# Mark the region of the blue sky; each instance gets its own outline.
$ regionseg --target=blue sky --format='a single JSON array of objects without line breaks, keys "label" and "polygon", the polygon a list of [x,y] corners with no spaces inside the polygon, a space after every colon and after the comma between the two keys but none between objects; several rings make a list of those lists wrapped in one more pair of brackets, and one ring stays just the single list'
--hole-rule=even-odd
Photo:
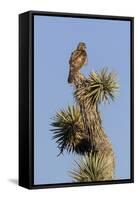
[{"label": "blue sky", "polygon": [[110,71],[114,70],[118,75],[118,79],[120,86],[119,94],[117,100],[108,105],[101,105],[100,109],[103,121],[103,126],[112,143],[116,158],[116,179],[125,179],[130,178],[130,22],[126,21],[103,20],[91,19],[70,18],[42,16],[35,16],[34,19],[34,184],[40,184],[59,183],[72,182],[72,178],[67,173],[73,168],[73,164],[77,157],[71,154],[65,153],[57,158],[59,152],[56,143],[52,140],[51,123],[51,119],[60,108],[64,108],[74,103],[73,92],[73,87],[67,83],[69,67],[68,61],[71,53],[76,47],[79,42],[82,41],[86,43],[88,55],[88,65],[83,68],[82,71],[86,76],[93,70],[99,70],[103,67],[108,67]]}]

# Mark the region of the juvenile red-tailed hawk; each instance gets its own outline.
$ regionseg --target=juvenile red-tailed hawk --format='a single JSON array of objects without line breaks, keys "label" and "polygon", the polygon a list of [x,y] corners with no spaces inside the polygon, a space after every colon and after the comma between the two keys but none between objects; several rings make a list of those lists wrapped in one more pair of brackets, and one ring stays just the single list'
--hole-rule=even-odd
[{"label": "juvenile red-tailed hawk", "polygon": [[77,47],[77,49],[72,52],[69,62],[70,67],[68,79],[68,83],[73,83],[74,77],[75,79],[75,74],[81,69],[83,65],[87,64],[87,57],[86,48],[86,44],[82,42],[80,42]]}]

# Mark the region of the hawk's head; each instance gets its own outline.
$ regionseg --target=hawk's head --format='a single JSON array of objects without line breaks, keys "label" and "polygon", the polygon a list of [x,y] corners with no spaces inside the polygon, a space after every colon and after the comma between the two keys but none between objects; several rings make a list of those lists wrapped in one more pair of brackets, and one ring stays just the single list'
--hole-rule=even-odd
[{"label": "hawk's head", "polygon": [[77,47],[78,50],[85,50],[86,48],[86,44],[84,42],[80,42]]}]

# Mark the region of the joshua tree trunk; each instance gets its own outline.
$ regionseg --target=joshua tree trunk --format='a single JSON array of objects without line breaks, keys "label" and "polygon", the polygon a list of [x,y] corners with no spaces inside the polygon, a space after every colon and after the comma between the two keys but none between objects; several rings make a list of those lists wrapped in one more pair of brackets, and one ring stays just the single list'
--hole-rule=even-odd
[{"label": "joshua tree trunk", "polygon": [[[85,101],[81,96],[81,100],[75,96],[77,104],[79,105],[82,118],[84,127],[84,132],[90,143],[90,148],[91,146],[90,152],[88,152],[88,155],[91,156],[95,153],[98,155],[105,155],[107,161],[106,165],[108,169],[108,173],[106,179],[109,180],[113,179],[114,175],[114,165],[115,167],[114,161],[115,163],[113,148],[112,150],[112,146],[108,138],[103,129],[101,119],[100,114],[98,110],[98,103],[94,103],[93,105],[89,107]],[[75,77],[73,83],[75,87],[75,91],[77,91],[81,86],[82,82],[86,80],[86,78],[79,72],[78,71],[75,75]]]},{"label": "joshua tree trunk", "polygon": [[113,149],[109,139],[105,133],[102,126],[102,122],[99,110],[99,104],[103,102],[110,102],[110,100],[114,100],[117,89],[118,90],[119,86],[117,82],[115,74],[111,72],[109,73],[107,69],[103,68],[100,72],[92,72],[88,77],[84,77],[79,71],[74,73],[73,76],[74,96],[76,101],[76,105],[70,107],[69,105],[67,109],[62,109],[58,112],[57,112],[51,125],[55,128],[51,130],[54,132],[53,139],[55,139],[61,154],[63,154],[64,150],[81,155],[81,160],[76,163],[77,168],[72,170],[70,174],[73,177],[74,181],[80,182],[97,181],[110,180],[114,179],[115,160],[114,155]]}]

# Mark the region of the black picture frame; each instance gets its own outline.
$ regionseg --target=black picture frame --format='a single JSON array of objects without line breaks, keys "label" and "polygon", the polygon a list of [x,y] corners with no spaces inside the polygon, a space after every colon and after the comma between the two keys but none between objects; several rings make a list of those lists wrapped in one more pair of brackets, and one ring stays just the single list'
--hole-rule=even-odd
[{"label": "black picture frame", "polygon": [[[99,185],[129,183],[134,183],[134,17],[117,16],[97,15],[85,14],[63,13],[53,12],[33,11],[29,11],[19,15],[19,185],[26,188],[30,189],[49,188],[66,187],[71,186],[80,186]],[[130,107],[130,118],[131,128],[130,133],[131,139],[130,148],[131,146],[130,153],[130,179],[107,181],[92,182],[84,183],[86,182],[76,183],[66,183],[54,184],[34,185],[34,124],[34,71],[33,67],[34,63],[34,18],[35,15],[51,16],[70,17],[75,18],[104,19],[130,21],[130,31],[131,35],[130,42],[130,53],[131,59],[130,66],[130,98],[131,102]]]}]

